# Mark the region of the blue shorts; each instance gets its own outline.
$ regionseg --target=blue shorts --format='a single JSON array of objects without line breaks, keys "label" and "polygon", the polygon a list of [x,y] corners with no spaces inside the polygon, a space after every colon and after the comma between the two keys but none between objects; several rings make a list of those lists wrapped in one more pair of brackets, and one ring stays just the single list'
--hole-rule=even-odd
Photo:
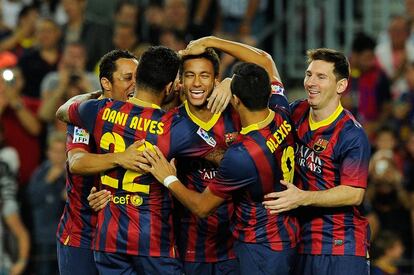
[{"label": "blue shorts", "polygon": [[333,274],[338,275],[350,275],[348,274],[369,275],[370,265],[369,260],[364,257],[347,255],[317,255],[299,254],[295,266],[293,274],[297,275],[306,274],[313,275],[329,275]]},{"label": "blue shorts", "polygon": [[211,263],[189,262],[184,262],[183,264],[184,270],[184,274],[189,275],[239,275],[240,273],[239,268],[239,264],[236,258],[231,260],[228,260]]},{"label": "blue shorts", "polygon": [[240,264],[240,274],[244,275],[259,274],[265,274],[269,275],[273,274],[278,275],[290,274],[296,257],[296,247],[281,251],[275,251],[261,244],[244,243],[236,241],[234,245],[234,249]]},{"label": "blue shorts", "polygon": [[182,264],[178,259],[165,257],[159,257],[137,256],[114,253],[109,253],[98,251],[94,251],[95,262],[100,275],[106,275],[121,274],[125,275],[132,274],[161,274],[182,275]]},{"label": "blue shorts", "polygon": [[89,249],[68,246],[63,244],[59,241],[57,241],[57,256],[58,260],[59,272],[61,275],[80,274],[93,275],[97,275],[98,271],[96,267],[94,259],[93,250]]}]

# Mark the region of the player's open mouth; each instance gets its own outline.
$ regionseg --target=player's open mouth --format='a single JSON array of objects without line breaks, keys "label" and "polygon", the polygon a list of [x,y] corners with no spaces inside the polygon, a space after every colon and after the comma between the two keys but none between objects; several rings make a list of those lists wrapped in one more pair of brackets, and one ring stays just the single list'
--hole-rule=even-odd
[{"label": "player's open mouth", "polygon": [[134,91],[130,91],[132,92],[128,92],[127,95],[128,98],[132,98],[134,95]]},{"label": "player's open mouth", "polygon": [[317,95],[321,93],[318,91],[311,90],[307,90],[308,94],[311,96]]},{"label": "player's open mouth", "polygon": [[199,99],[203,97],[205,91],[201,90],[194,90],[190,91],[190,94],[193,99]]}]

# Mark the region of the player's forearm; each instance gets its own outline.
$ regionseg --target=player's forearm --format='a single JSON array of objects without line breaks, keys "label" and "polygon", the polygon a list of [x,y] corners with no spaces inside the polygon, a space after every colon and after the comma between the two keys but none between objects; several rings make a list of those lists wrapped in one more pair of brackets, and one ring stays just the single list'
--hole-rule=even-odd
[{"label": "player's forearm", "polygon": [[118,157],[117,153],[97,154],[89,153],[84,151],[76,150],[71,150],[68,154],[68,159],[69,171],[74,174],[84,175],[88,175],[95,174],[114,168],[118,166]]},{"label": "player's forearm", "polygon": [[305,191],[304,196],[302,200],[301,205],[305,206],[326,207],[356,206],[361,204],[363,200],[365,189],[349,186],[342,185],[329,189],[321,191]]},{"label": "player's forearm", "polygon": [[176,181],[172,183],[168,187],[172,194],[187,208],[194,214],[201,218],[205,218],[214,211],[217,206],[209,203],[209,200],[204,200],[204,192],[200,193],[189,189],[184,186],[180,181]]},{"label": "player's forearm", "polygon": [[60,120],[66,123],[71,123],[69,116],[69,108],[72,104],[77,102],[80,103],[90,99],[98,98],[102,93],[101,91],[95,91],[95,92],[84,94],[78,95],[71,98],[62,105],[60,106],[56,112],[56,117]]},{"label": "player's forearm", "polygon": [[247,62],[253,63],[263,67],[268,73],[271,80],[275,80],[275,78],[280,81],[280,77],[278,71],[274,62],[272,58],[268,53],[264,51],[249,45],[240,43],[211,36],[206,41],[206,47],[212,47],[218,49],[227,53],[233,56],[242,61]]}]

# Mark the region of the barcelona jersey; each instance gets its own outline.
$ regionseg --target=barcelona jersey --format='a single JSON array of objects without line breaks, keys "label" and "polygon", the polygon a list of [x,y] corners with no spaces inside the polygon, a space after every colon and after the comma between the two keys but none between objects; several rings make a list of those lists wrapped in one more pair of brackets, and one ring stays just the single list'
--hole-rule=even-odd
[{"label": "barcelona jersey", "polygon": [[[142,174],[119,167],[109,170],[102,174],[100,179],[103,188],[112,191],[112,201],[98,214],[97,231],[95,241],[95,249],[101,251],[134,255],[149,256],[176,257],[172,213],[173,204],[170,192],[150,174]],[[69,109],[70,120],[76,124],[83,127],[93,134],[98,153],[121,152],[134,142],[140,140],[145,140],[145,147],[149,148],[156,144],[167,158],[186,156],[202,156],[211,151],[214,147],[209,136],[204,133],[198,133],[198,126],[179,114],[176,109],[166,113],[157,106],[133,98],[127,102],[111,101],[107,99],[101,100],[91,100],[80,104],[76,103],[72,104]]]},{"label": "barcelona jersey", "polygon": [[[66,168],[66,184],[67,198],[57,231],[57,238],[62,244],[76,247],[92,249],[97,217],[95,212],[90,208],[87,199],[92,187],[98,183],[98,176],[84,176],[72,174],[69,170],[67,163]],[[87,152],[94,152],[95,144],[87,131],[74,125],[67,124],[67,134],[66,151],[78,148],[85,150]]]},{"label": "barcelona jersey", "polygon": [[[327,119],[317,123],[312,121],[310,114],[310,106],[306,100],[291,103],[292,119],[297,130],[297,146],[295,150],[296,170],[296,183],[299,188],[313,191],[326,190],[341,185],[345,185],[365,189],[367,185],[368,166],[370,154],[370,145],[362,127],[354,118],[350,112],[344,109],[339,105],[336,111]],[[366,256],[369,240],[369,230],[368,221],[361,214],[357,206],[346,206],[329,208],[305,207],[300,209],[301,237],[301,242],[299,246],[299,252],[305,254],[349,255]]]},{"label": "barcelona jersey", "polygon": [[[210,215],[206,218],[199,218],[185,207],[181,207],[176,211],[178,232],[177,241],[179,252],[184,261],[191,262],[216,262],[235,258],[233,247],[233,237],[230,230],[230,219],[233,212],[233,205],[231,199],[229,199],[217,208],[215,212]],[[213,138],[219,148],[226,148],[235,141],[240,130],[240,120],[238,115],[230,106],[222,114],[214,114],[210,121],[206,122],[201,121],[191,113],[187,102],[185,102],[179,109],[179,114],[191,120],[199,126],[201,130],[205,131]],[[188,157],[178,159],[178,164],[177,169],[180,180],[189,189],[202,193],[207,186],[214,180],[218,170],[218,166],[202,158],[192,158]]]},{"label": "barcelona jersey", "polygon": [[232,197],[234,205],[234,212],[232,220],[232,231],[235,238],[241,242],[261,244],[275,251],[281,251],[295,247],[298,241],[299,231],[299,226],[296,218],[289,213],[271,214],[262,205],[264,194],[285,190],[279,180],[293,181],[294,171],[294,130],[286,111],[274,107],[274,111],[269,110],[269,115],[265,120],[242,129],[240,139],[227,150],[221,163],[215,180],[208,188],[216,195],[226,199]]}]

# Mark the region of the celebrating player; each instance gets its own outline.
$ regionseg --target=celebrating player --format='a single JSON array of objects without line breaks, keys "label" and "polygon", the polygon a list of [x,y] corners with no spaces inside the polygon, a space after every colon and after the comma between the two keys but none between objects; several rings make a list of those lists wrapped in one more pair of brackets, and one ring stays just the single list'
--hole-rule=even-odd
[{"label": "celebrating player", "polygon": [[233,94],[231,101],[234,108],[240,113],[242,127],[240,142],[231,145],[225,154],[215,179],[201,194],[185,187],[175,176],[175,168],[168,163],[160,151],[153,152],[145,151],[144,155],[149,159],[152,167],[143,165],[142,168],[152,173],[159,181],[164,183],[179,200],[194,213],[202,217],[206,216],[228,198],[233,196],[235,211],[232,229],[237,241],[235,248],[240,264],[240,270],[242,274],[288,274],[293,264],[295,246],[297,241],[299,229],[295,218],[285,214],[273,216],[269,214],[262,204],[263,196],[270,190],[281,190],[280,178],[291,182],[293,178],[294,155],[292,129],[288,116],[284,110],[275,108],[276,113],[267,107],[271,89],[268,72],[272,80],[277,80],[277,71],[270,57],[260,50],[241,44],[210,37],[193,43],[184,54],[191,52],[196,55],[204,51],[206,47],[212,46],[231,53],[243,60],[255,59],[265,65],[268,73],[262,67],[249,63],[244,63],[237,68],[230,87]]},{"label": "celebrating player", "polygon": [[268,200],[263,203],[273,213],[281,213],[300,207],[301,241],[299,247],[300,256],[295,268],[295,274],[369,274],[369,265],[366,260],[369,243],[369,227],[367,219],[362,216],[358,208],[362,201],[367,184],[368,165],[370,150],[368,140],[361,126],[350,113],[341,106],[340,99],[348,84],[349,72],[349,62],[342,53],[329,49],[308,50],[308,66],[304,81],[304,86],[309,98],[291,104],[293,121],[297,130],[297,146],[295,151],[297,176],[295,185],[285,182],[287,190],[267,195]]},{"label": "celebrating player", "polygon": [[[96,151],[92,138],[87,131],[71,124],[67,125],[67,149],[68,159],[66,184],[67,190],[67,200],[57,232],[58,261],[60,274],[97,274],[92,248],[96,224],[96,214],[89,207],[87,197],[92,186],[97,185],[98,177],[93,175],[120,165],[126,168],[138,169],[132,165],[138,160],[136,149],[142,144],[138,143],[132,145],[124,152],[109,154],[92,154]],[[100,64],[100,79],[104,97],[125,101],[129,94],[133,93],[135,88],[135,74],[138,61],[130,52],[118,50],[114,50],[102,57]]]}]

